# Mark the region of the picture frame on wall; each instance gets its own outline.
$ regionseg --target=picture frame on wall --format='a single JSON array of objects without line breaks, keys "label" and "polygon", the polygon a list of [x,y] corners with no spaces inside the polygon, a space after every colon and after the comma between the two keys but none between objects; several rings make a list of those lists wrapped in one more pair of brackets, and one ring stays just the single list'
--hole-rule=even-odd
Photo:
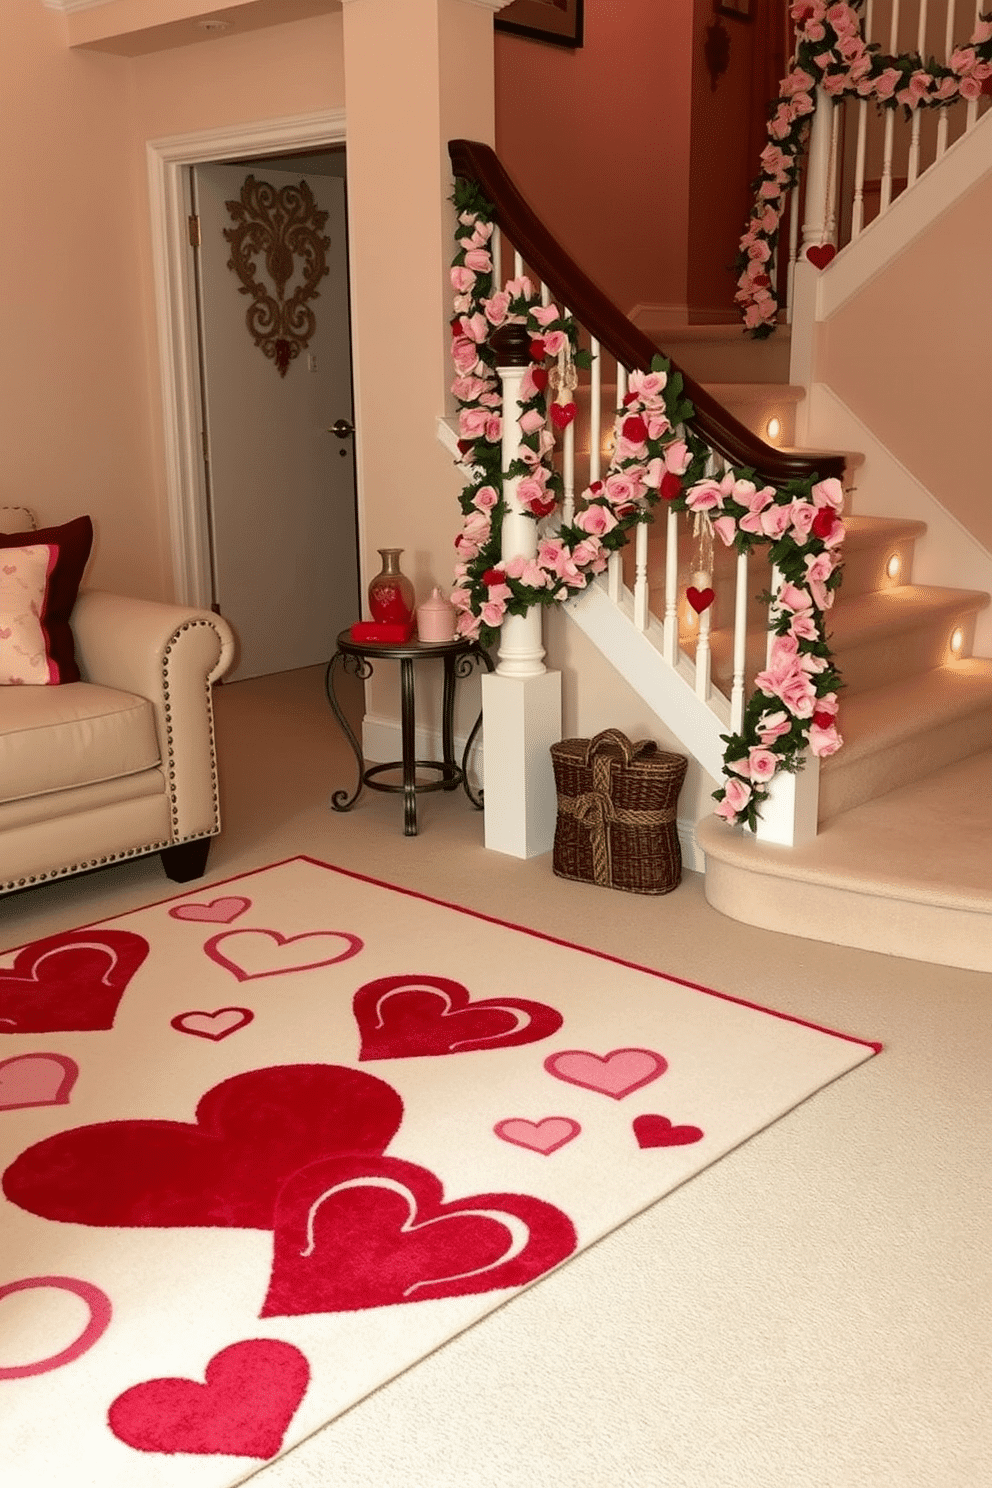
[{"label": "picture frame on wall", "polygon": [[714,10],[717,14],[744,22],[750,22],[753,17],[753,0],[715,0]]},{"label": "picture frame on wall", "polygon": [[578,48],[583,45],[583,0],[514,0],[494,16],[495,29],[563,46]]}]

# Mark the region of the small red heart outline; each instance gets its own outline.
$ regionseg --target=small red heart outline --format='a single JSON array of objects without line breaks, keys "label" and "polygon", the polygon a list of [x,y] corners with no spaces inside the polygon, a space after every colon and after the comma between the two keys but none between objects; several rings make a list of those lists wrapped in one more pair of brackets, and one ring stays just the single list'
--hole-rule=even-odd
[{"label": "small red heart outline", "polygon": [[828,243],[818,245],[812,245],[806,248],[806,258],[813,266],[822,271],[834,258],[837,253],[836,245]]},{"label": "small red heart outline", "polygon": [[[274,976],[285,975],[332,965],[348,960],[359,953],[365,946],[360,937],[344,931],[326,931],[306,932],[295,935],[284,935],[277,931],[265,929],[245,929],[222,932],[210,938],[204,945],[205,954],[234,975],[239,982]],[[280,951],[299,942],[333,938],[346,943],[345,949],[336,954],[284,965],[277,964],[260,970],[250,970],[218,949],[222,942],[238,939],[245,945],[248,937],[264,937],[275,943]]]},{"label": "small red heart outline", "polygon": [[686,591],[686,598],[696,613],[700,614],[711,606],[715,598],[715,591],[710,587],[700,590],[693,586],[689,586]]},{"label": "small red heart outline", "polygon": [[573,422],[576,416],[576,406],[574,402],[564,403],[552,402],[550,410],[551,422],[557,431],[562,432]]},{"label": "small red heart outline", "polygon": [[632,1125],[639,1147],[645,1149],[689,1145],[702,1140],[704,1133],[701,1129],[693,1125],[676,1125],[668,1118],[659,1114],[645,1113],[634,1118]]},{"label": "small red heart outline", "polygon": [[[254,1011],[243,1007],[224,1007],[211,1012],[203,1010],[189,1010],[170,1019],[171,1026],[179,1032],[201,1037],[217,1042],[240,1030],[254,1020]],[[216,1031],[212,1031],[206,1026],[195,1026],[193,1020],[200,1020],[205,1024],[218,1020],[224,1020],[216,1024]],[[234,1015],[233,1019],[224,1015]]]}]

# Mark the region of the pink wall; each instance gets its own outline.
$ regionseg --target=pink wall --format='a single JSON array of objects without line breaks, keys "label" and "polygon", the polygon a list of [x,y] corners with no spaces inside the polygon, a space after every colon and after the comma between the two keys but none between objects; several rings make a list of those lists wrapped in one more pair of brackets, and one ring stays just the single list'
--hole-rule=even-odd
[{"label": "pink wall", "polygon": [[591,0],[585,7],[585,46],[575,51],[502,33],[496,35],[496,147],[506,167],[532,206],[590,276],[627,312],[638,303],[685,305],[686,298],[692,10],[685,0]]},{"label": "pink wall", "polygon": [[989,471],[992,466],[992,305],[988,297],[989,243],[992,236],[992,172],[821,327],[815,379],[828,384],[977,540],[992,550],[992,506]]}]

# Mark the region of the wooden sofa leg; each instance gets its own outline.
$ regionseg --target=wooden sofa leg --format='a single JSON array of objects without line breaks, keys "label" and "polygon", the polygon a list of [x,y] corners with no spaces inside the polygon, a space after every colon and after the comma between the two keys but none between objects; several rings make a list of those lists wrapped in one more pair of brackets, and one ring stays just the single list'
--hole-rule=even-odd
[{"label": "wooden sofa leg", "polygon": [[174,845],[161,851],[160,855],[164,870],[169,879],[176,882],[184,883],[202,876],[206,868],[211,838],[206,837],[188,842]]}]

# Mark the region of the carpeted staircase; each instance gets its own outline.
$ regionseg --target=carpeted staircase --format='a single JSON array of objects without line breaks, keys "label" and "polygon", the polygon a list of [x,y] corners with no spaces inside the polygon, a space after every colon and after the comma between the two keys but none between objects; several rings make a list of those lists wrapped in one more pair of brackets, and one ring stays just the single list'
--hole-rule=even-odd
[{"label": "carpeted staircase", "polygon": [[[992,661],[970,656],[976,615],[991,602],[988,593],[913,584],[913,546],[926,529],[921,522],[857,515],[860,455],[848,455],[849,503],[844,578],[832,615],[832,644],[845,684],[840,721],[845,748],[821,764],[820,832],[815,842],[799,849],[771,846],[712,817],[700,823],[696,834],[706,856],[706,895],[711,904],[733,918],[770,929],[971,969],[992,971]],[[788,333],[784,329],[765,342],[748,342],[736,327],[690,327],[658,337],[666,353],[714,392],[750,428],[766,438],[769,418],[781,421],[776,444],[791,445],[795,406],[804,393],[779,379],[788,361]],[[730,633],[720,620],[731,615],[732,557],[718,552],[712,646],[714,682],[726,691],[730,668]],[[764,639],[760,581],[754,584],[749,641],[748,676],[760,668]],[[652,541],[651,575],[660,577],[664,562],[661,526]]]}]

